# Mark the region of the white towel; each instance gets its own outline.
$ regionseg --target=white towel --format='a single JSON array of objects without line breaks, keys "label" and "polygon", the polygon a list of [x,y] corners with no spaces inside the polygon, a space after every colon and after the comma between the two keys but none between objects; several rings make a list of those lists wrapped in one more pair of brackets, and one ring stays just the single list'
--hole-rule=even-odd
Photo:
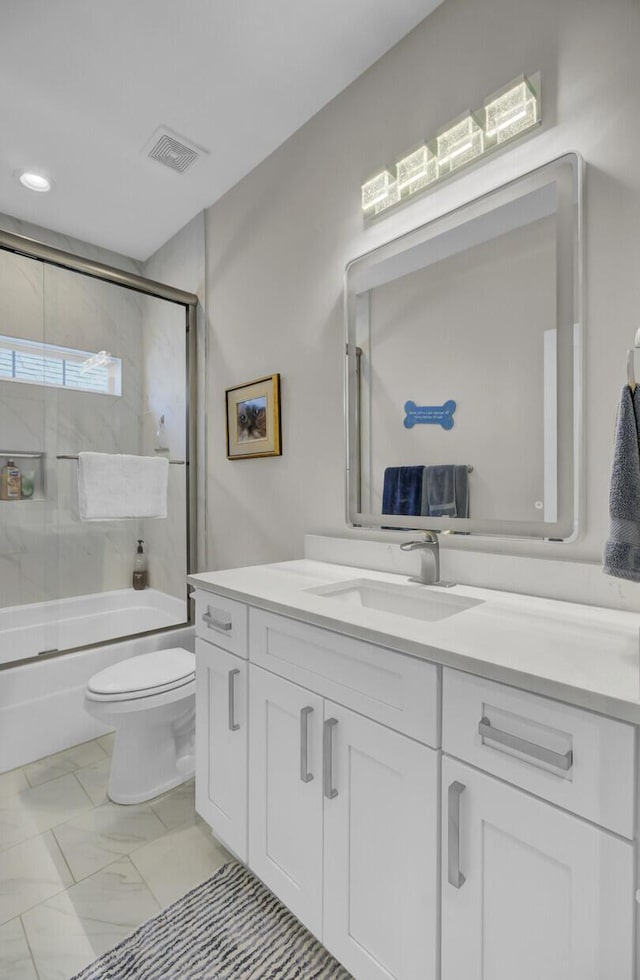
[{"label": "white towel", "polygon": [[167,517],[168,460],[164,458],[84,452],[78,455],[78,496],[80,520],[93,521]]}]

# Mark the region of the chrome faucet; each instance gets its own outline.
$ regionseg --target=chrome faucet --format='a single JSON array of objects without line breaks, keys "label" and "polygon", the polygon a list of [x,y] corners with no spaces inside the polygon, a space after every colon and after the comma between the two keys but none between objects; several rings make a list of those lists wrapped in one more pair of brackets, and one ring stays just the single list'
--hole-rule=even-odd
[{"label": "chrome faucet", "polygon": [[413,581],[418,581],[422,584],[433,585],[444,587],[452,587],[455,583],[440,580],[440,564],[439,541],[436,532],[425,530],[423,539],[401,543],[400,548],[404,551],[421,550],[421,566],[420,577]]}]

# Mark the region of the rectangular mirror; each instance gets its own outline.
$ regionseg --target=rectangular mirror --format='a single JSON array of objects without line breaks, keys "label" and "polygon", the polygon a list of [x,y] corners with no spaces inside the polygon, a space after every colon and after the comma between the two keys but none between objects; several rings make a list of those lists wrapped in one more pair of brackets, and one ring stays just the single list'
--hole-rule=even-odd
[{"label": "rectangular mirror", "polygon": [[579,478],[582,160],[570,153],[349,263],[346,273],[347,375],[347,519],[352,526],[435,530],[567,540],[577,534]]}]

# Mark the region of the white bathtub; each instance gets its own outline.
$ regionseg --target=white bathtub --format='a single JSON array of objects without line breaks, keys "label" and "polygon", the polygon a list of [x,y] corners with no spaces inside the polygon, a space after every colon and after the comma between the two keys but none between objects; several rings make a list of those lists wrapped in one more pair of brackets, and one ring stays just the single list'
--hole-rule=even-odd
[{"label": "white bathtub", "polygon": [[[106,731],[84,711],[84,689],[89,678],[97,671],[129,657],[155,650],[179,646],[194,650],[194,627],[178,627],[167,632],[149,635],[9,667],[0,670],[0,773],[100,735]],[[0,611],[0,661],[8,662],[32,655],[42,650],[100,643],[113,636],[161,628],[186,620],[186,602],[149,589],[142,592],[127,590],[7,609]]]},{"label": "white bathtub", "polygon": [[68,650],[183,623],[188,619],[186,601],[153,589],[140,590],[124,589],[72,598],[8,607],[0,611],[0,664],[11,663],[35,656],[44,652]]}]

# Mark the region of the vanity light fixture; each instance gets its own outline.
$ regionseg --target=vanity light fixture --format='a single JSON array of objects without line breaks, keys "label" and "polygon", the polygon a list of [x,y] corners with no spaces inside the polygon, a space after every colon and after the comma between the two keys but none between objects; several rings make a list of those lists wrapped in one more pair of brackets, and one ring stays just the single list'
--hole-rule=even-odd
[{"label": "vanity light fixture", "polygon": [[41,193],[47,192],[51,189],[52,183],[46,176],[32,172],[26,171],[18,172],[18,178],[21,184],[26,188],[33,191]]},{"label": "vanity light fixture", "polygon": [[541,122],[540,99],[540,75],[529,77],[521,75],[486,98],[483,107],[466,113],[442,128],[433,141],[428,141],[396,162],[396,176],[386,169],[374,176],[362,185],[362,209],[368,216],[374,216],[419,192],[434,185],[464,166],[486,156],[494,150],[525,133]]}]

